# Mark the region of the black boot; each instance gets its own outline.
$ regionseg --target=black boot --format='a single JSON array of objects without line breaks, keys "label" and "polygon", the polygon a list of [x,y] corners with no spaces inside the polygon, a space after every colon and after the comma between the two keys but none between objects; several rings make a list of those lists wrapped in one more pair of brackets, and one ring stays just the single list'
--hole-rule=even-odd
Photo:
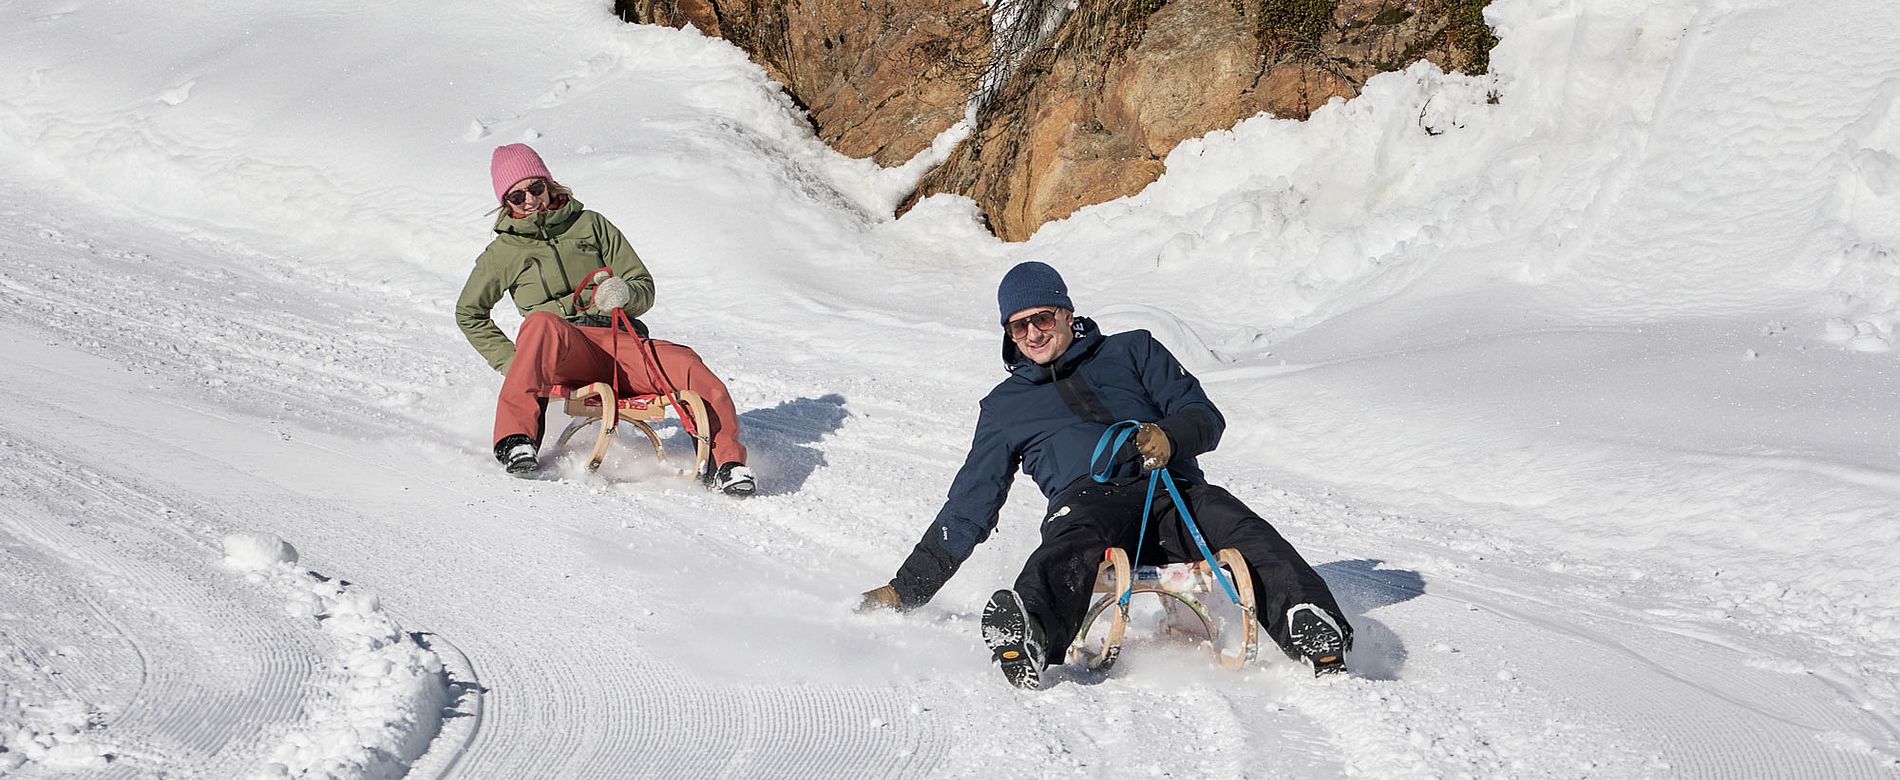
[{"label": "black boot", "polygon": [[1332,616],[1317,606],[1303,603],[1289,609],[1287,619],[1291,643],[1301,658],[1313,668],[1316,675],[1346,672],[1343,655],[1349,646],[1349,639]]},{"label": "black boot", "polygon": [[705,474],[702,478],[708,488],[736,498],[748,498],[756,493],[756,481],[750,469],[742,463],[727,462],[714,471]]},{"label": "black boot", "polygon": [[503,464],[510,475],[525,477],[538,471],[537,446],[529,436],[522,434],[514,434],[505,437],[495,444],[495,453],[497,460]]},{"label": "black boot", "polygon": [[985,609],[982,620],[983,638],[993,652],[992,662],[999,665],[1007,680],[1015,687],[1032,690],[1041,689],[1041,671],[1046,666],[1044,637],[1042,628],[1025,609],[1019,596],[1012,590],[1004,589],[994,593]]}]

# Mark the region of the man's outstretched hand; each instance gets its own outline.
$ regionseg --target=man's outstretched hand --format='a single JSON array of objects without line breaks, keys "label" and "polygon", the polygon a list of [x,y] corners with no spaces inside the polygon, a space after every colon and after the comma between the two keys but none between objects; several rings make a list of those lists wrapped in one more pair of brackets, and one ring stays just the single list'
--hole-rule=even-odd
[{"label": "man's outstretched hand", "polygon": [[903,611],[904,607],[894,587],[890,585],[886,585],[863,593],[861,600],[855,610],[860,613],[866,613],[882,610]]},{"label": "man's outstretched hand", "polygon": [[1153,423],[1142,423],[1135,437],[1135,442],[1141,457],[1141,466],[1144,471],[1153,471],[1165,467],[1172,455],[1172,445],[1165,431]]}]

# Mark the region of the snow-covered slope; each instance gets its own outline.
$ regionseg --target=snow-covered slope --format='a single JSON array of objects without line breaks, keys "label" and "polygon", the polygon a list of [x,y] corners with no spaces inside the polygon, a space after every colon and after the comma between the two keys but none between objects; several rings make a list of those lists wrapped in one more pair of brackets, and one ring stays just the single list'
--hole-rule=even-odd
[{"label": "snow-covered slope", "polygon": [[[1880,777],[1900,774],[1900,602],[1886,572],[1900,544],[1900,371],[1893,348],[1900,293],[1900,13],[1883,0],[1843,0],[1822,11],[1787,0],[1496,0],[1495,75],[1389,74],[1302,124],[1261,117],[1177,149],[1162,180],[1141,195],[1082,211],[1018,246],[988,238],[966,199],[934,197],[897,222],[884,216],[910,175],[833,155],[742,53],[692,32],[620,25],[601,2],[534,0],[486,10],[448,3],[165,4],[76,0],[0,7],[0,301],[0,774],[47,776],[971,776],[975,775]],[[1039,500],[1023,483],[998,530],[931,606],[906,616],[852,614],[853,594],[885,581],[934,512],[967,444],[977,398],[1000,377],[992,291],[1006,267],[1028,257],[1062,268],[1085,315],[1157,333],[1203,379],[1231,425],[1208,471],[1286,533],[1332,582],[1359,633],[1352,677],[1317,680],[1275,654],[1237,675],[1141,630],[1107,678],[1066,670],[1051,691],[1023,695],[987,668],[974,613],[1033,547]],[[545,481],[507,479],[486,452],[495,377],[454,330],[449,305],[487,235],[489,150],[530,141],[583,200],[625,229],[659,280],[656,334],[694,345],[732,386],[764,492],[746,503],[708,495],[621,449],[602,476],[584,477],[570,457]]]}]

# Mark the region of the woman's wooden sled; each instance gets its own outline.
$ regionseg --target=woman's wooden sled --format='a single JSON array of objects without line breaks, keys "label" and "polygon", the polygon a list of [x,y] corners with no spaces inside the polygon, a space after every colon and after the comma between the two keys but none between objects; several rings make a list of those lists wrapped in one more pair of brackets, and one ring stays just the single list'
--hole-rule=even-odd
[{"label": "woman's wooden sled", "polygon": [[[1204,642],[1227,668],[1240,669],[1256,658],[1259,624],[1255,616],[1255,600],[1250,571],[1239,551],[1231,548],[1221,550],[1216,557],[1241,598],[1238,628],[1244,633],[1239,647],[1224,651],[1220,647],[1220,627],[1201,601],[1200,595],[1210,593],[1226,594],[1206,562],[1131,567],[1127,552],[1121,548],[1109,548],[1098,570],[1094,592],[1104,595],[1091,607],[1069,651],[1068,662],[1085,664],[1091,670],[1106,671],[1118,657],[1129,619],[1128,596],[1149,592],[1161,598],[1166,614],[1163,625],[1165,631],[1176,638]],[[1107,635],[1099,648],[1089,648],[1087,642],[1091,627],[1106,611],[1111,616]]]},{"label": "woman's wooden sled", "polygon": [[[631,424],[645,434],[661,463],[666,461],[665,447],[651,423],[664,421],[670,408],[696,442],[693,468],[684,472],[685,476],[696,478],[711,472],[713,465],[707,410],[703,399],[694,391],[682,390],[673,395],[649,394],[619,397],[608,382],[596,382],[582,387],[555,387],[548,397],[565,399],[565,412],[572,418],[556,442],[557,446],[565,444],[586,426],[599,424],[599,431],[586,465],[590,472],[599,469],[619,422]],[[607,416],[603,410],[614,408],[617,414]]]}]

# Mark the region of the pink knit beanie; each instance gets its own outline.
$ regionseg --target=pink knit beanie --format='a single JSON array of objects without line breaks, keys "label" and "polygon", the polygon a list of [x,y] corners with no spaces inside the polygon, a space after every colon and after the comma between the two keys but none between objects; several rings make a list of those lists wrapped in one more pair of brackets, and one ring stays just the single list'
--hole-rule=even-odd
[{"label": "pink knit beanie", "polygon": [[518,143],[497,147],[494,151],[491,162],[491,173],[494,189],[498,202],[503,202],[507,191],[521,181],[531,178],[552,178],[548,169],[538,154],[527,145]]}]

